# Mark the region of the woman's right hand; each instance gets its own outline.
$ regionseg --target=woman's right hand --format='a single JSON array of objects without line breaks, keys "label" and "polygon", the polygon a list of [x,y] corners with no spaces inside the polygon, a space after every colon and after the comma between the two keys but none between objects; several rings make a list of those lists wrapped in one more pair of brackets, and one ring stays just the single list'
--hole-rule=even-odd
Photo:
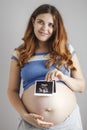
[{"label": "woman's right hand", "polygon": [[53,124],[54,123],[45,121],[44,117],[43,116],[32,113],[28,113],[30,114],[26,114],[23,116],[24,120],[33,125],[39,128],[48,128],[53,126]]}]

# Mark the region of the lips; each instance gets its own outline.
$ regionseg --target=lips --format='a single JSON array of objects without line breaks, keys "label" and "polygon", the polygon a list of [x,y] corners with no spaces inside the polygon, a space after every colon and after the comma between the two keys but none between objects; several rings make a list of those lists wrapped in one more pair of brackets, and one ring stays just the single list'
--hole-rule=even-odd
[{"label": "lips", "polygon": [[40,35],[44,36],[48,36],[48,34],[44,32],[39,31]]}]

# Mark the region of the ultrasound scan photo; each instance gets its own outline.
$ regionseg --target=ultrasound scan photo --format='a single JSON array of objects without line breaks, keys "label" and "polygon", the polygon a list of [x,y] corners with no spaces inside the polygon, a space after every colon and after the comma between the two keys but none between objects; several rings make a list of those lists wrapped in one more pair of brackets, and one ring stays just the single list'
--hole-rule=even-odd
[{"label": "ultrasound scan photo", "polygon": [[35,93],[33,94],[38,95],[46,95],[44,96],[49,95],[50,95],[54,94],[56,90],[55,87],[55,83],[56,82],[52,81],[47,82],[49,81],[43,81],[45,80],[41,81],[43,80],[39,81],[36,81],[35,86]]}]

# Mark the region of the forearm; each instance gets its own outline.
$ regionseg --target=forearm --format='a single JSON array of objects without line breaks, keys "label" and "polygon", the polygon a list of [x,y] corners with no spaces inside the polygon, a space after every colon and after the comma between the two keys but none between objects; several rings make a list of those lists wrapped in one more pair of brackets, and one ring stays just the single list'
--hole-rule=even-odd
[{"label": "forearm", "polygon": [[22,116],[25,114],[29,113],[28,112],[21,100],[21,99],[17,91],[13,90],[15,91],[9,90],[8,91],[8,96],[11,103],[18,113]]},{"label": "forearm", "polygon": [[70,77],[69,77],[65,75],[63,79],[62,79],[64,83],[65,81],[65,83],[72,91],[79,92],[83,92],[84,91],[85,83],[84,79],[77,79]]}]

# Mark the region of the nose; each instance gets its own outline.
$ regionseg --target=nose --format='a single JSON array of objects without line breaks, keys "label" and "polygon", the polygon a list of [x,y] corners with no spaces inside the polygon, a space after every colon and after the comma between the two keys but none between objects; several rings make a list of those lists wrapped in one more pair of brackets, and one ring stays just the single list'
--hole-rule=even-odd
[{"label": "nose", "polygon": [[48,25],[46,24],[45,23],[42,27],[42,28],[44,31],[48,29]]}]

